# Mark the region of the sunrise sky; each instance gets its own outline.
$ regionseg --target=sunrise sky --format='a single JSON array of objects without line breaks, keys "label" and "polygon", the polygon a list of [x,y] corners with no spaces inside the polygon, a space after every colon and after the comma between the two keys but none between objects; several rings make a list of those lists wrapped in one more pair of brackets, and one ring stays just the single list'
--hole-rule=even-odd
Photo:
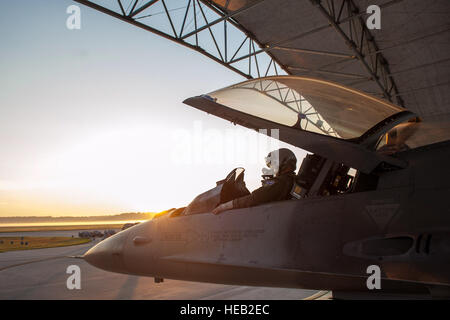
[{"label": "sunrise sky", "polygon": [[[0,36],[2,40],[0,59],[0,216],[51,215],[97,215],[136,211],[153,212],[186,205],[198,194],[209,189],[236,166],[246,167],[246,181],[250,191],[259,186],[263,157],[277,144],[268,144],[265,137],[182,104],[185,98],[213,91],[245,79],[198,53],[86,7],[81,6],[81,30],[66,29],[66,8],[75,2],[62,0],[0,1]],[[304,151],[291,147],[300,159],[305,155]]]}]

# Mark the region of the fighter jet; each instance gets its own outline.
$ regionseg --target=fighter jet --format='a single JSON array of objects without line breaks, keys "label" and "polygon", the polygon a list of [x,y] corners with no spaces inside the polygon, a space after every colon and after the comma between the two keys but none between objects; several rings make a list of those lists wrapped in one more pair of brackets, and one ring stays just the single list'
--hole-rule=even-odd
[{"label": "fighter jet", "polygon": [[[159,283],[164,278],[231,284],[333,290],[333,296],[340,298],[382,295],[450,297],[450,211],[446,200],[450,193],[448,161],[450,153],[449,82],[448,17],[450,6],[449,0],[435,0],[432,6],[420,0],[398,1],[374,0],[370,2],[349,0],[336,1],[256,0],[131,1],[127,8],[123,1],[74,0],[81,4],[195,51],[249,80],[217,91],[187,99],[187,105],[251,129],[257,130],[312,153],[304,159],[291,192],[292,199],[243,209],[235,209],[216,215],[210,213],[217,205],[247,193],[243,168],[236,168],[213,188],[196,197],[188,206],[161,213],[152,220],[125,230],[100,243],[84,255],[88,262],[105,270],[154,277]],[[168,60],[169,72],[177,74]]]},{"label": "fighter jet", "polygon": [[[224,284],[331,290],[334,297],[356,297],[382,295],[450,297],[450,210],[448,204],[450,173],[448,162],[450,155],[450,132],[448,119],[423,120],[413,112],[364,92],[333,82],[315,78],[296,76],[272,76],[249,80],[210,93],[186,99],[185,104],[250,129],[264,129],[269,136],[276,129],[280,140],[310,152],[300,167],[291,194],[293,199],[226,211],[216,216],[210,212],[220,204],[247,193],[244,181],[244,169],[236,168],[213,188],[198,196],[186,207],[166,211],[150,220],[123,231],[99,243],[84,255],[87,262],[102,269],[114,272],[153,277],[160,283],[163,278]],[[379,270],[380,281],[377,289],[368,285],[371,270]]]}]

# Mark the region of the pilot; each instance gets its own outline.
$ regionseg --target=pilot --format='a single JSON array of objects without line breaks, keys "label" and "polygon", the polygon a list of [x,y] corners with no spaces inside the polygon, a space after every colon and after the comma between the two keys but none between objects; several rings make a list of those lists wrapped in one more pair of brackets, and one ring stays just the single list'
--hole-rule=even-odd
[{"label": "pilot", "polygon": [[293,152],[285,148],[284,148],[270,152],[266,158],[266,164],[270,169],[263,168],[263,177],[262,186],[254,191],[250,194],[230,201],[222,204],[217,207],[212,211],[215,215],[227,210],[255,206],[265,203],[284,200],[291,199],[290,193],[294,184],[297,159]]}]

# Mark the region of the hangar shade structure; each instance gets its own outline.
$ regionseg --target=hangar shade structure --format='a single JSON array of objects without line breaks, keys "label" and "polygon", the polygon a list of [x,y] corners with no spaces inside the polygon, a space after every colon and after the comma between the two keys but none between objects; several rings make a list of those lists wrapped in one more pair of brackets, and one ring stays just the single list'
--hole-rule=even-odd
[{"label": "hangar shade structure", "polygon": [[[412,111],[425,120],[448,119],[450,112],[450,41],[450,0],[425,1],[421,0],[301,0],[116,0],[74,0],[77,2],[154,33],[197,51],[249,79],[282,74],[315,77],[336,82],[384,99]],[[381,9],[381,30],[369,30],[365,23],[370,14],[365,12],[370,5],[378,5]]]}]

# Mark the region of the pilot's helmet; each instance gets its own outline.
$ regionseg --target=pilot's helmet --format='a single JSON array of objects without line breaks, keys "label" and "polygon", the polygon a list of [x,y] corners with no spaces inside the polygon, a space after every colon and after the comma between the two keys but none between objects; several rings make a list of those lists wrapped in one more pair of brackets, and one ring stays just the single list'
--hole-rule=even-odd
[{"label": "pilot's helmet", "polygon": [[284,173],[287,170],[291,171],[295,171],[296,167],[297,161],[295,154],[290,150],[286,148],[280,148],[282,149],[275,150],[269,153],[265,159],[267,167],[270,168],[272,175],[276,176],[280,173]]}]

